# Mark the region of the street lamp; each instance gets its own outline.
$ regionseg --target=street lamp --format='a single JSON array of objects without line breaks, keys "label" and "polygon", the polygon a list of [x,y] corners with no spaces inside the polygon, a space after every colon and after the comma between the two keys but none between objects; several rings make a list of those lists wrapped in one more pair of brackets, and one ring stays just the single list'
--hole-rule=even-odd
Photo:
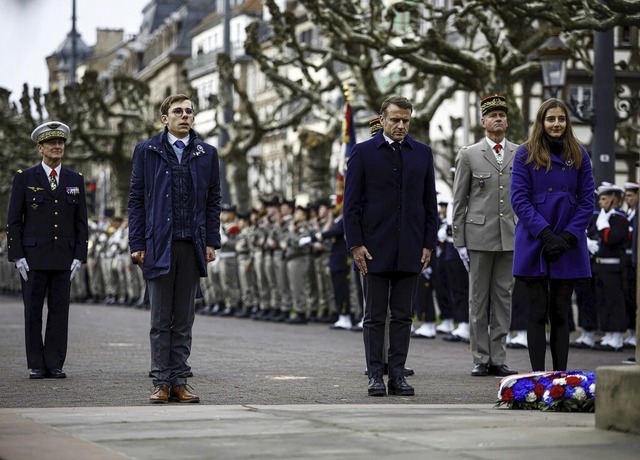
[{"label": "street lamp", "polygon": [[552,36],[543,43],[537,50],[542,69],[544,88],[549,97],[561,98],[561,92],[565,85],[566,81],[566,77],[567,61],[571,55],[571,50],[562,39],[557,36]]},{"label": "street lamp", "polygon": [[[615,182],[615,141],[614,136],[616,121],[616,112],[614,104],[615,88],[615,75],[613,53],[613,30],[603,32],[594,32],[594,71],[592,85],[594,97],[589,115],[586,119],[580,112],[584,113],[575,101],[570,101],[567,105],[574,116],[589,123],[592,128],[593,134],[590,151],[593,167],[594,181],[599,184],[603,181]],[[537,50],[542,66],[544,86],[556,97],[560,89],[566,84],[566,63],[570,55],[570,49],[558,36],[552,36]]]}]

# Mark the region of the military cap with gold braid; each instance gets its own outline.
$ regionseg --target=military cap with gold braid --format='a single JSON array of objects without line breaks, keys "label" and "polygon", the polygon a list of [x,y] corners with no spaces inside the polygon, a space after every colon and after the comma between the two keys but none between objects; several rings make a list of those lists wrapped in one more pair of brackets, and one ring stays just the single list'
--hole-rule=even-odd
[{"label": "military cap with gold braid", "polygon": [[483,116],[492,111],[497,110],[501,110],[507,113],[508,109],[505,96],[498,94],[494,93],[483,97],[480,104],[482,117]]},{"label": "military cap with gold braid", "polygon": [[56,121],[50,121],[39,126],[32,132],[31,137],[34,142],[39,143],[55,138],[62,139],[66,142],[68,140],[70,133],[70,128],[66,124]]},{"label": "military cap with gold braid", "polygon": [[370,133],[371,137],[376,136],[375,135],[382,127],[380,120],[380,116],[374,118],[369,121],[370,131]]}]

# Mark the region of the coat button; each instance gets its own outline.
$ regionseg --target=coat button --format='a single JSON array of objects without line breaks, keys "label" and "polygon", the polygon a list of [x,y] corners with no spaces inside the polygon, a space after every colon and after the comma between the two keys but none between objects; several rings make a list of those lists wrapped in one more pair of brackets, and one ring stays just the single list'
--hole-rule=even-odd
[{"label": "coat button", "polygon": [[554,191],[553,190],[553,188],[549,187],[548,190],[550,192]]}]

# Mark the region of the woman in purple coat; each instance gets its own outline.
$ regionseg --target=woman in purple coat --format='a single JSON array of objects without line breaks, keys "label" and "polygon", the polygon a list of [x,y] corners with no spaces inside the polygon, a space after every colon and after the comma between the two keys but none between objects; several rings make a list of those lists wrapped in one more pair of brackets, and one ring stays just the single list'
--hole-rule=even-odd
[{"label": "woman in purple coat", "polygon": [[530,301],[530,312],[527,331],[530,360],[533,372],[545,370],[546,337],[545,330],[548,317],[551,326],[550,345],[554,370],[567,370],[569,336],[569,314],[571,310],[571,298],[576,280],[591,277],[591,272],[585,232],[594,208],[594,183],[590,158],[574,136],[567,107],[563,101],[549,98],[539,109],[529,139],[517,149],[511,179],[511,204],[519,220],[516,226],[513,275],[525,281]]}]

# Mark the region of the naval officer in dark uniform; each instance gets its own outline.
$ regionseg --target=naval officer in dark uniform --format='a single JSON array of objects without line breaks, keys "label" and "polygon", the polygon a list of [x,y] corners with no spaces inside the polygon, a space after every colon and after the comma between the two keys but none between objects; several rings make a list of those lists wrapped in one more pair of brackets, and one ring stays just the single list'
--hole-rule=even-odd
[{"label": "naval officer in dark uniform", "polygon": [[[42,162],[30,168],[18,171],[13,180],[8,213],[8,259],[14,262],[21,276],[22,293],[25,312],[25,330],[27,361],[31,379],[54,378],[66,378],[63,368],[67,352],[68,321],[71,281],[87,257],[88,228],[85,189],[82,175],[60,165],[70,133],[68,125],[56,121],[42,124],[34,130],[31,136],[42,156]],[[48,310],[44,341],[42,337],[42,318],[45,296]]]}]

